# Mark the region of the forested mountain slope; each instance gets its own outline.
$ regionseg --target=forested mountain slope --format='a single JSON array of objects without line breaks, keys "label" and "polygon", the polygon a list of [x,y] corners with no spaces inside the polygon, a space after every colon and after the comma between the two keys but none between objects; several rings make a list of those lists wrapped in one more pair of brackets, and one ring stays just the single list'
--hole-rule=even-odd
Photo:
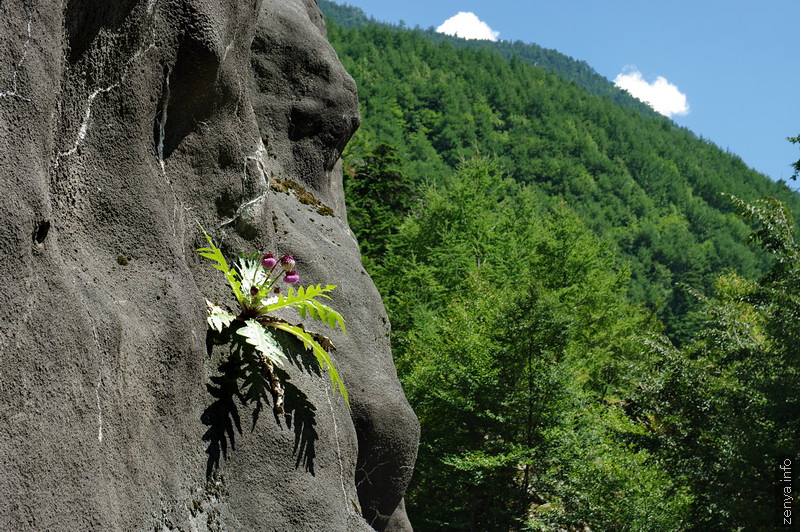
[{"label": "forested mountain slope", "polygon": [[[435,43],[447,42],[455,47],[474,49],[484,49],[496,52],[509,60],[513,57],[558,75],[568,81],[572,81],[592,94],[611,97],[618,105],[634,108],[647,115],[655,117],[656,113],[650,107],[619,88],[598,73],[584,61],[579,61],[557,51],[545,48],[533,43],[504,41],[494,42],[483,40],[474,40],[459,38],[436,32],[433,28],[421,29],[417,27],[414,31],[419,31]],[[347,5],[340,5],[327,0],[320,0],[319,5],[324,14],[337,24],[347,29],[358,28],[368,25],[379,25],[391,28],[390,24],[381,23],[368,16],[359,8]]]},{"label": "forested mountain slope", "polygon": [[346,155],[346,163],[355,164],[381,142],[396,147],[401,171],[417,182],[441,179],[462,159],[478,154],[495,156],[509,176],[519,183],[531,184],[544,198],[564,200],[592,230],[614,242],[621,263],[629,266],[633,278],[628,291],[631,300],[654,306],[674,337],[681,339],[690,328],[689,300],[676,288],[684,284],[707,289],[716,273],[729,267],[750,278],[765,270],[766,259],[743,242],[749,228],[733,214],[724,192],[746,199],[769,195],[785,200],[793,212],[800,212],[800,199],[784,185],[777,184],[747,166],[736,156],[725,152],[664,117],[619,105],[608,96],[597,96],[515,55],[510,61],[487,47],[508,48],[506,43],[488,43],[481,49],[450,46],[451,39],[435,44],[427,32],[366,23],[346,29],[329,18],[329,38],[358,86],[363,123]]},{"label": "forested mountain slope", "polygon": [[[320,2],[329,14],[329,38],[358,85],[363,124],[344,154],[348,219],[360,243],[364,264],[375,280],[391,317],[393,354],[404,389],[421,423],[421,444],[406,507],[415,530],[509,530],[684,531],[769,530],[775,514],[773,482],[776,463],[800,453],[800,408],[795,391],[800,385],[800,255],[791,214],[800,211],[798,195],[745,166],[740,159],[620,95],[606,79],[593,89],[575,75],[583,65],[532,45],[467,41],[373,23],[361,11]],[[545,70],[536,53],[553,59]]]}]

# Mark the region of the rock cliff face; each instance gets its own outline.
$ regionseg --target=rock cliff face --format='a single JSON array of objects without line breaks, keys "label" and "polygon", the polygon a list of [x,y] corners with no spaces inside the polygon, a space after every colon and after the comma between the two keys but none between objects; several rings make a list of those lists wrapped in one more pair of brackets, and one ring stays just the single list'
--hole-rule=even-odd
[{"label": "rock cliff face", "polygon": [[[314,0],[67,0],[60,2],[9,0],[0,4],[0,380],[0,530],[140,530],[409,530],[401,499],[413,469],[419,427],[398,383],[390,355],[386,314],[374,285],[361,267],[357,244],[347,226],[338,157],[359,122],[355,87],[326,41],[323,22]],[[273,415],[270,396],[238,356],[206,333],[204,298],[231,303],[223,278],[193,252],[203,244],[198,220],[231,255],[249,249],[295,254],[304,284],[321,282],[339,285],[330,304],[345,316],[349,334],[330,333],[338,348],[332,355],[350,393],[351,410],[299,344],[281,339],[294,360],[280,373],[286,385],[286,416]]]}]

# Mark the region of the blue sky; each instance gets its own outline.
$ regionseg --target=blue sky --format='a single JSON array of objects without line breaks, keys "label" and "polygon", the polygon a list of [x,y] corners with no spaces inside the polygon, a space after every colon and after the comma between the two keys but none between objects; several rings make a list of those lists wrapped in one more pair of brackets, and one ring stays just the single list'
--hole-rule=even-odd
[{"label": "blue sky", "polygon": [[[403,21],[409,26],[437,27],[460,12],[473,13],[503,40],[520,40],[551,48],[588,63],[607,79],[632,82],[630,92],[653,85],[651,98],[676,122],[742,158],[750,166],[772,178],[788,180],[791,175],[790,162],[800,159],[800,150],[785,139],[800,134],[800,49],[797,36],[800,17],[800,0],[675,0],[658,2],[650,0],[526,0],[406,0],[397,3],[384,0],[346,0],[380,21],[395,23]],[[462,16],[449,24],[470,32],[469,17]]]}]

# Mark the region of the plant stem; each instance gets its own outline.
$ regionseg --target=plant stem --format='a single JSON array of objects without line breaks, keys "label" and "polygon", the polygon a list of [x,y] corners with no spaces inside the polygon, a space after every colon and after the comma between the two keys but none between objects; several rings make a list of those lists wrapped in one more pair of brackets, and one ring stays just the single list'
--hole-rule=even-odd
[{"label": "plant stem", "polygon": [[[271,282],[267,288],[267,292],[269,292],[269,291],[275,283],[276,282],[288,273],[284,270]],[[271,270],[270,274],[270,276],[272,272]],[[274,271],[274,266],[273,269]]]},{"label": "plant stem", "polygon": [[262,368],[270,383],[270,389],[273,399],[273,411],[277,414],[284,414],[284,389],[280,380],[274,369],[274,365],[272,361],[267,358],[264,354],[259,352],[258,355]]}]

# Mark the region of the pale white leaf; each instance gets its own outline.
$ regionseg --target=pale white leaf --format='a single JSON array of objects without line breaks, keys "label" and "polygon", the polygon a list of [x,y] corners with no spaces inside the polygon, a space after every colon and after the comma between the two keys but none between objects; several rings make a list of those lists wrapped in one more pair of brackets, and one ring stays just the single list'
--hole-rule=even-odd
[{"label": "pale white leaf", "polygon": [[243,336],[247,342],[255,347],[255,349],[262,353],[273,362],[281,365],[286,358],[280,347],[272,334],[267,331],[262,325],[253,320],[247,320],[245,326],[237,330],[237,334]]},{"label": "pale white leaf", "polygon": [[218,305],[206,300],[207,310],[208,314],[207,321],[210,327],[217,332],[222,332],[223,327],[228,327],[235,318],[234,315],[226,311]]}]

